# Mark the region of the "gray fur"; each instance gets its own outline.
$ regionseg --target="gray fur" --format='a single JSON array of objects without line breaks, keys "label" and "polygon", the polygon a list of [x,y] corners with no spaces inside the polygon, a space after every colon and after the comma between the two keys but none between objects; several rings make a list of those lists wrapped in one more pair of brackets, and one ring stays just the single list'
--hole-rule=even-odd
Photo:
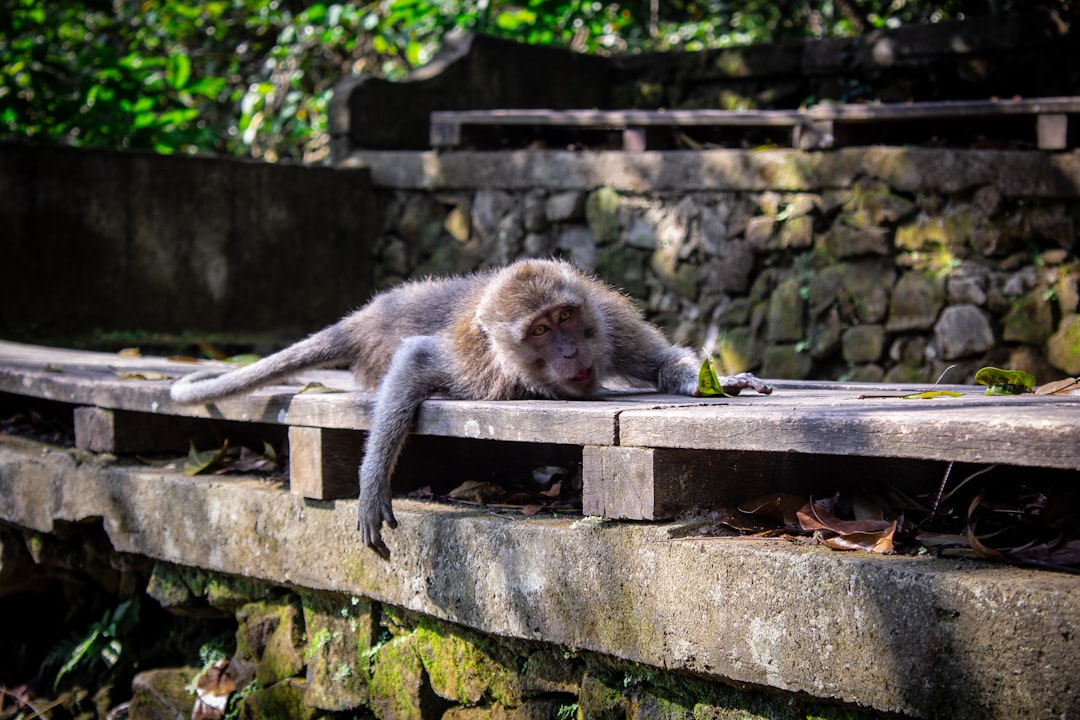
[{"label": "gray fur", "polygon": [[[170,391],[174,401],[186,403],[204,403],[272,383],[307,368],[349,364],[359,381],[375,391],[370,431],[359,475],[360,492],[358,527],[364,543],[386,558],[390,555],[380,533],[383,522],[396,528],[391,502],[390,479],[416,410],[423,401],[439,391],[460,399],[518,399],[575,398],[592,393],[594,376],[598,383],[617,378],[647,384],[665,393],[695,395],[700,362],[691,351],[670,345],[659,330],[642,319],[629,298],[561,261],[523,260],[500,270],[462,277],[411,282],[380,294],[341,321],[251,365],[223,374],[196,372],[176,382]],[[732,395],[747,386],[764,393],[772,389],[746,373],[720,381]],[[554,342],[549,347],[528,336],[535,323],[549,325]],[[575,321],[563,324],[559,311],[571,308]]]}]

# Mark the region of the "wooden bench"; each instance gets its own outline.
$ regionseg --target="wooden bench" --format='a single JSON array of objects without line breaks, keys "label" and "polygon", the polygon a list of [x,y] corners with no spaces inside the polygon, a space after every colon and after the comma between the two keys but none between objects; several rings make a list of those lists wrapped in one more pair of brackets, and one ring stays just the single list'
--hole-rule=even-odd
[{"label": "wooden bench", "polygon": [[1061,150],[1076,146],[1076,116],[1080,114],[1080,97],[872,104],[820,104],[805,110],[583,110],[510,109],[432,112],[429,139],[436,149],[516,147],[536,143],[553,146],[577,143],[590,148],[618,144],[628,153],[682,146],[708,145],[754,146],[767,143],[808,150],[871,144],[949,144],[950,135],[962,138],[961,142],[989,144],[1016,141],[1047,150]]},{"label": "wooden bench", "polygon": [[[623,519],[664,520],[707,503],[741,501],[755,492],[788,491],[832,492],[867,475],[882,480],[940,477],[946,461],[1080,471],[1080,444],[1076,440],[1080,396],[988,397],[979,386],[954,386],[964,397],[914,401],[879,395],[926,388],[780,381],[773,396],[746,394],[735,398],[701,399],[654,394],[614,394],[595,401],[483,402],[433,399],[422,404],[412,437],[441,438],[464,449],[458,457],[493,456],[502,464],[546,454],[581,463],[584,514]],[[167,378],[195,370],[193,364],[0,342],[0,398],[9,407],[29,398],[57,403],[73,412],[76,445],[84,450],[125,454],[187,450],[188,440],[213,423],[264,427],[289,437],[291,492],[315,499],[356,497],[356,472],[369,419],[370,396],[361,392],[297,393],[297,386],[277,386],[204,406],[177,405],[169,398]],[[425,460],[454,474],[467,470],[421,446],[407,449],[398,476],[409,476],[410,462]],[[327,370],[303,373],[296,381],[356,390],[348,372]],[[423,469],[416,478],[402,477],[411,486],[424,484]],[[158,374],[165,379],[133,379],[132,373]],[[500,446],[511,452],[490,453]]]}]

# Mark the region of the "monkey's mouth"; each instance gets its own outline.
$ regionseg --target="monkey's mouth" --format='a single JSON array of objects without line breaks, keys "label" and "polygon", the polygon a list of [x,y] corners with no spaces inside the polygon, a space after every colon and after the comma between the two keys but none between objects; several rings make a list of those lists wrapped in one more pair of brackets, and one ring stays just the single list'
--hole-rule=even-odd
[{"label": "monkey's mouth", "polygon": [[575,375],[567,379],[567,384],[585,391],[589,390],[595,383],[595,369],[591,366],[581,370]]}]

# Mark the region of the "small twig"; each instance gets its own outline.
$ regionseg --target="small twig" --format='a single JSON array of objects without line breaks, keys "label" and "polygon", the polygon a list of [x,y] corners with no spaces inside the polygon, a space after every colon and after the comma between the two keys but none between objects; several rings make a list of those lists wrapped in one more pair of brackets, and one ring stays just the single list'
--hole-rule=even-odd
[{"label": "small twig", "polygon": [[931,509],[930,518],[928,519],[933,519],[939,506],[943,494],[949,477],[954,466],[954,461],[950,461],[948,465],[941,483],[936,497]]}]

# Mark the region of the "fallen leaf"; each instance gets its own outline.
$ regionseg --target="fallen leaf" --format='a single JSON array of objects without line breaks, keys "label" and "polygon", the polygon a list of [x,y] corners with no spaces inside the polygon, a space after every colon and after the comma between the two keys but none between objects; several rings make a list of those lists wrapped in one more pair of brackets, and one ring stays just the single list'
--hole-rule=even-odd
[{"label": "fallen leaf", "polygon": [[450,491],[448,497],[456,501],[480,504],[505,496],[505,490],[499,485],[494,483],[481,481],[467,481]]},{"label": "fallen leaf", "polygon": [[699,371],[698,382],[698,392],[701,397],[713,397],[717,396],[730,397],[723,389],[713,366],[713,360],[707,357],[703,362]]},{"label": "fallen leaf", "polygon": [[986,394],[991,395],[1016,395],[1030,393],[1035,384],[1034,376],[1024,371],[1014,370],[1005,370],[993,367],[983,367],[975,374],[975,380],[978,384],[988,386]]},{"label": "fallen leaf", "polygon": [[117,356],[125,358],[141,358],[142,354],[140,348],[136,347],[127,347],[129,348],[124,348],[118,351]]},{"label": "fallen leaf", "polygon": [[1034,391],[1036,395],[1056,395],[1075,394],[1080,393],[1080,378],[1066,378],[1056,381],[1050,382],[1039,387]]},{"label": "fallen leaf", "polygon": [[228,440],[226,439],[221,447],[213,450],[205,451],[198,451],[193,442],[189,442],[189,453],[186,459],[183,470],[183,475],[188,476],[194,476],[205,472],[221,462],[225,455],[228,449]]},{"label": "fallen leaf", "polygon": [[231,365],[240,366],[249,365],[261,359],[260,355],[249,353],[245,353],[232,356],[225,358],[224,362]]},{"label": "fallen leaf", "polygon": [[753,498],[739,505],[739,511],[748,514],[771,519],[786,526],[798,526],[798,513],[807,503],[805,498],[791,494],[779,493],[773,493]]},{"label": "fallen leaf", "polygon": [[121,380],[159,381],[172,378],[169,375],[154,371],[126,371],[115,369],[114,371]]},{"label": "fallen leaf", "polygon": [[300,393],[339,393],[344,392],[343,390],[326,386],[322,383],[313,381],[308,383],[297,392]]}]

